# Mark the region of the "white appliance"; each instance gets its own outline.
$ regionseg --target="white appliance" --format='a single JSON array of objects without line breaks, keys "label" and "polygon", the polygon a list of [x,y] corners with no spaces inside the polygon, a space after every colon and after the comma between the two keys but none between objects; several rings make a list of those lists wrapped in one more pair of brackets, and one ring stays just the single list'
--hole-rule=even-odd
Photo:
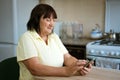
[{"label": "white appliance", "polygon": [[120,70],[120,42],[119,41],[115,41],[103,40],[96,40],[98,41],[94,41],[87,44],[86,48],[87,58],[89,59],[93,57],[96,57],[95,64],[95,66],[99,67],[108,68],[116,69]]},{"label": "white appliance", "polygon": [[18,41],[19,38],[21,34],[25,32],[27,29],[26,25],[28,20],[29,20],[31,9],[32,11],[33,7],[39,3],[39,0],[0,0],[0,61],[2,61],[4,59],[11,57],[16,56],[16,48]]}]

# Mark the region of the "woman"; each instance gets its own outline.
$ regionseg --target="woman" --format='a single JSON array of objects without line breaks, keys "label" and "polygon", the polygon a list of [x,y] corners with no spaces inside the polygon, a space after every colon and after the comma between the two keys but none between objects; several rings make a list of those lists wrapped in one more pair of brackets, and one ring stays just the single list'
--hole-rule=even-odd
[{"label": "woman", "polygon": [[[27,30],[21,37],[18,43],[17,52],[17,58],[20,68],[20,80],[34,80],[34,76],[70,76],[78,74],[82,75],[86,75],[91,69],[92,65],[90,63],[88,68],[84,67],[83,67],[86,63],[86,61],[84,60],[78,60],[70,55],[67,50],[62,43],[58,36],[53,32],[55,20],[57,17],[55,10],[50,6],[46,4],[39,4],[32,10],[30,18],[27,24]],[[64,63],[64,67],[63,65]]]}]

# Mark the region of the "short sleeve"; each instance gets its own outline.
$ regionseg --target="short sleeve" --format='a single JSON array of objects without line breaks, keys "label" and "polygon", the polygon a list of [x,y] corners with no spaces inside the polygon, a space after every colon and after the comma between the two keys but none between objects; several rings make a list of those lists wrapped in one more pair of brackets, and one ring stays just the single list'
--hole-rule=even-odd
[{"label": "short sleeve", "polygon": [[18,43],[17,50],[17,60],[20,61],[30,58],[35,57],[38,55],[37,52],[34,42],[34,40],[33,40],[31,35],[27,33],[26,33],[22,35]]}]

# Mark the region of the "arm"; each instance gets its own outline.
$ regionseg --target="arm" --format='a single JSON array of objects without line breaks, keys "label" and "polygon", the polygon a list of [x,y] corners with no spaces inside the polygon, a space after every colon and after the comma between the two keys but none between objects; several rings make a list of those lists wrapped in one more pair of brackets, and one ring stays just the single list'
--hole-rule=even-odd
[{"label": "arm", "polygon": [[89,71],[90,73],[91,67],[92,69],[92,64],[89,64],[89,66],[87,68],[83,66],[88,62],[85,60],[79,60],[69,54],[65,54],[64,57],[65,61],[64,59],[64,65],[69,66],[70,66],[74,63],[77,63],[78,68],[79,66],[79,71],[78,69],[77,74],[86,75]]},{"label": "arm", "polygon": [[82,67],[86,64],[86,60],[79,60],[69,54],[65,54],[64,57],[64,65],[69,66],[70,66],[74,63],[75,63],[76,61],[78,66],[82,66]]},{"label": "arm", "polygon": [[31,73],[32,75],[39,76],[67,76],[65,67],[55,67],[44,65],[40,63],[37,57],[35,57],[22,61],[27,68]]},{"label": "arm", "polygon": [[73,63],[78,61],[79,60],[67,53],[65,54],[64,55],[64,64],[65,66],[69,66]]},{"label": "arm", "polygon": [[44,65],[40,63],[39,62],[38,58],[36,57],[35,57],[22,61],[30,72],[31,72],[32,75],[37,76],[69,76],[73,75],[78,71],[79,67],[78,68],[76,64],[72,64],[72,66],[68,67],[67,66],[61,67],[55,67]]},{"label": "arm", "polygon": [[[85,61],[83,60],[77,60],[77,59],[73,57],[68,54],[65,54],[65,65],[67,66],[61,67],[56,67],[44,65],[40,63],[37,57],[35,57],[22,61],[27,68],[31,73],[32,75],[37,76],[69,76],[76,75],[78,72],[78,70],[82,76],[83,75],[84,75],[88,73],[89,69],[87,69],[85,68],[84,70],[83,66],[85,63]],[[79,71],[80,69],[82,71]]]}]

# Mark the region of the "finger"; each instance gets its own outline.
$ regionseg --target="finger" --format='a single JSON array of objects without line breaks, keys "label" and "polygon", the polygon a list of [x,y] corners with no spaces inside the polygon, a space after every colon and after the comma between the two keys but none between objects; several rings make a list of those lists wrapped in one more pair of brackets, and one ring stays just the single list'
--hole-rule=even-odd
[{"label": "finger", "polygon": [[87,68],[92,68],[92,64],[90,63]]},{"label": "finger", "polygon": [[82,70],[81,69],[80,73],[82,76],[87,74]]},{"label": "finger", "polygon": [[91,68],[86,68],[85,66],[82,70],[87,73],[90,72]]},{"label": "finger", "polygon": [[86,69],[87,70],[83,69],[82,71],[84,74],[85,75],[90,72],[90,70]]},{"label": "finger", "polygon": [[89,71],[87,68],[83,68],[79,70],[79,73],[82,75],[86,75]]},{"label": "finger", "polygon": [[84,60],[78,60],[77,63],[78,66],[82,66],[86,64],[86,61]]},{"label": "finger", "polygon": [[77,60],[80,62],[86,62],[86,60]]}]

